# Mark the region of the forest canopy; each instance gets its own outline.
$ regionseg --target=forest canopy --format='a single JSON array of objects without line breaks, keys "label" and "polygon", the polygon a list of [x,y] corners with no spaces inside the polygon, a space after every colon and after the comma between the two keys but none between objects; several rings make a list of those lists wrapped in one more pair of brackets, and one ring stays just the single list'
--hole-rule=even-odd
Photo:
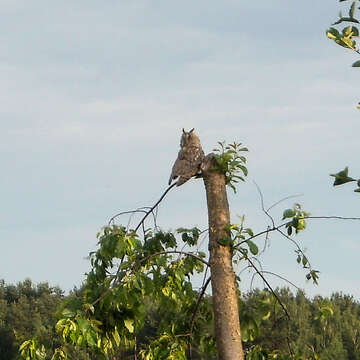
[{"label": "forest canopy", "polygon": [[[287,353],[287,340],[291,341],[295,353],[310,359],[315,353],[322,360],[332,359],[355,360],[360,359],[360,303],[350,295],[335,293],[328,297],[317,296],[309,299],[301,289],[295,293],[286,288],[276,289],[277,294],[287,309],[291,319],[288,319],[276,301],[269,302],[269,291],[257,289],[240,295],[239,299],[240,307],[240,316],[243,326],[244,350],[256,347],[277,350],[282,353]],[[81,296],[81,290],[75,288],[70,294],[65,296],[63,291],[58,287],[54,287],[46,283],[34,284],[29,278],[16,284],[7,284],[4,280],[0,280],[0,351],[1,359],[14,360],[19,359],[18,347],[24,341],[33,337],[37,338],[47,348],[49,359],[52,355],[52,351],[59,345],[60,340],[54,329],[59,311],[69,299]],[[157,325],[159,321],[159,310],[155,304],[148,303],[144,305],[149,309],[144,330],[139,336],[139,346],[149,342],[155,334]],[[215,359],[213,344],[209,341],[205,347],[195,349],[193,359]],[[94,355],[87,353],[85,349],[68,349],[69,359],[97,359]],[[202,329],[208,332],[208,339],[212,339],[213,319],[209,319],[208,329]],[[124,359],[127,352],[123,350],[114,355],[113,359]],[[211,303],[211,297],[207,296],[204,301],[208,307]],[[273,311],[267,312],[268,308]]]}]

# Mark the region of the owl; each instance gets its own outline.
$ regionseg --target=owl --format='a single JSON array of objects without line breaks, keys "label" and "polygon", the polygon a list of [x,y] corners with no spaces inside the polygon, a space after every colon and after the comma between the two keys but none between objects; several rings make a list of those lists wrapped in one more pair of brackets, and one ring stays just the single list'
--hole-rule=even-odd
[{"label": "owl", "polygon": [[193,129],[187,132],[183,128],[183,133],[181,137],[180,146],[181,148],[178,154],[178,156],[173,166],[169,181],[169,186],[171,182],[177,178],[179,178],[176,184],[178,186],[183,184],[192,177],[198,174],[200,170],[200,166],[204,158],[204,153],[201,146],[199,137],[195,133]]}]

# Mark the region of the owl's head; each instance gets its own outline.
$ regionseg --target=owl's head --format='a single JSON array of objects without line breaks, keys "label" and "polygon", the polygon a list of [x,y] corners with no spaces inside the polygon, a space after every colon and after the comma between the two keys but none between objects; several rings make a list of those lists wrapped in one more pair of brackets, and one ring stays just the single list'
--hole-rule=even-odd
[{"label": "owl's head", "polygon": [[188,132],[183,129],[183,133],[182,135],[180,144],[182,148],[185,146],[187,146],[189,144],[195,145],[200,144],[200,141],[198,137],[194,131],[194,128]]}]

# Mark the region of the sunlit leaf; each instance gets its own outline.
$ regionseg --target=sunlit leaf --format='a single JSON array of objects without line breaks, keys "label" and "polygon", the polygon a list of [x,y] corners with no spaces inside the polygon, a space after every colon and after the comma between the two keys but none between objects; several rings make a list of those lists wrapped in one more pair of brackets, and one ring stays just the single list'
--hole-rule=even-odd
[{"label": "sunlit leaf", "polygon": [[75,316],[75,313],[74,312],[70,310],[65,308],[62,312],[62,315],[66,318],[70,318]]},{"label": "sunlit leaf", "polygon": [[124,322],[125,326],[131,334],[132,333],[134,332],[134,324],[133,326],[134,320],[132,319],[125,319]]}]

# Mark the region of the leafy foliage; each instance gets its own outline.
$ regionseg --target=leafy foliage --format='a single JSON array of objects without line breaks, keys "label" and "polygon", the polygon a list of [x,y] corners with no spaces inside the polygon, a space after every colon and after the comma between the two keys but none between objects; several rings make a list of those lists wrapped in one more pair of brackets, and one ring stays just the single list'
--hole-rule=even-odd
[{"label": "leafy foliage", "polygon": [[[232,188],[236,194],[236,189],[235,184],[240,181],[238,180],[245,181],[244,176],[248,176],[248,171],[245,165],[246,163],[246,159],[241,153],[249,150],[245,147],[242,147],[242,144],[234,142],[234,143],[228,145],[224,142],[218,142],[220,148],[213,149],[216,153],[214,155],[217,165],[216,169],[224,173],[226,178],[226,184]],[[237,175],[242,172],[242,175]]]},{"label": "leafy foliage", "polygon": [[[56,330],[62,337],[65,342],[92,350],[106,357],[114,354],[117,348],[130,349],[135,347],[137,334],[144,328],[147,316],[147,310],[144,303],[150,301],[157,303],[160,317],[156,334],[145,349],[141,349],[139,353],[144,359],[180,359],[185,356],[192,327],[199,329],[207,324],[199,316],[193,325],[190,321],[198,294],[192,287],[190,279],[193,274],[203,271],[205,253],[195,252],[188,255],[176,250],[177,243],[174,234],[166,232],[146,230],[143,244],[134,231],[127,231],[124,227],[112,225],[104,228],[98,235],[100,248],[90,255],[92,269],[87,276],[87,280],[81,299],[72,299],[64,304],[60,319],[56,325]],[[200,233],[199,228],[178,230],[184,242],[196,246]],[[199,313],[205,311],[205,317],[210,318],[209,309],[200,306]],[[193,336],[194,346],[200,346],[199,337]]]},{"label": "leafy foliage", "polygon": [[46,356],[45,346],[44,345],[40,345],[36,339],[30,339],[32,340],[28,340],[21,344],[19,351],[23,359],[28,360],[34,359],[35,360],[45,360]]},{"label": "leafy foliage", "polygon": [[[311,214],[303,210],[300,204],[296,203],[292,209],[286,209],[283,213],[283,220],[287,219],[291,219],[291,221],[288,221],[285,225],[287,229],[287,233],[289,237],[295,232],[295,235],[306,228],[306,220]],[[312,268],[310,263],[307,257],[302,250],[299,248],[295,250],[297,257],[296,259],[298,264],[302,265],[303,268],[308,270],[306,277],[307,280],[312,280],[314,284],[318,284],[319,275],[319,271]]]},{"label": "leafy foliage", "polygon": [[348,176],[348,167],[345,167],[345,169],[334,174],[331,174],[329,175],[335,178],[333,185],[333,186],[342,185],[349,182],[357,181],[357,186],[359,187],[355,189],[354,192],[360,192],[360,179],[357,180]]},{"label": "leafy foliage", "polygon": [[[357,0],[351,2],[352,3],[348,11],[348,15],[344,17],[341,11],[339,14],[339,19],[331,25],[335,26],[344,23],[350,23],[350,25],[344,26],[340,31],[334,27],[330,27],[326,32],[328,38],[332,40],[337,44],[341,46],[357,52],[359,52],[356,41],[354,38],[359,36],[359,29],[353,24],[358,24],[359,22],[355,17],[355,12],[357,8]],[[355,62],[352,66],[358,66]],[[348,1],[346,0],[339,0],[342,1]]]},{"label": "leafy foliage", "polygon": [[290,220],[286,225],[287,231],[288,236],[292,235],[292,234],[294,230],[297,235],[299,231],[305,230],[306,226],[306,218],[310,216],[310,214],[302,210],[302,208],[300,204],[296,203],[292,209],[286,209],[283,213],[283,220],[290,218],[291,218],[291,222]]},{"label": "leafy foliage", "polygon": [[[340,293],[335,293],[329,298],[318,296],[309,300],[301,290],[294,294],[285,288],[275,290],[290,314],[290,320],[286,318],[284,313],[269,291],[265,290],[256,290],[239,296],[240,312],[240,317],[242,325],[242,337],[247,359],[289,359],[288,350],[288,340],[292,348],[294,355],[291,359],[329,359],[336,358],[346,360],[360,360],[360,303],[351,296]],[[185,352],[181,348],[185,344],[168,335],[159,337],[156,341],[152,341],[163,314],[158,304],[151,302],[145,302],[147,320],[142,333],[138,334],[138,344],[142,349],[142,357],[150,359],[159,359],[168,357],[172,355],[180,356]],[[14,300],[24,296],[24,288],[20,282],[18,286],[6,285],[2,281],[0,288],[0,298],[1,302],[0,311],[0,353],[3,359],[13,360],[17,358],[16,352],[8,353],[9,346],[4,341],[4,332],[6,325],[9,329],[20,330],[15,322],[17,318],[22,319],[30,318],[30,322],[34,324],[33,310],[22,308],[15,313],[15,317],[9,317],[14,311]],[[24,342],[20,350],[24,358],[30,355],[30,359],[42,359],[44,349],[40,342],[45,344],[47,355],[44,359],[62,360],[66,354],[69,360],[90,359],[78,346],[76,352],[71,352],[70,348],[55,350],[59,343],[57,336],[54,332],[50,331],[37,340],[29,340]],[[206,311],[202,309],[198,316],[210,315],[205,319],[206,327],[193,329],[195,336],[202,338],[203,342],[202,348],[194,349],[193,354],[193,360],[206,359],[215,359],[215,347],[205,348],[213,340],[211,311]],[[56,324],[53,315],[49,313],[40,320],[39,328]],[[62,308],[68,306],[69,299],[82,298],[82,291],[70,295],[63,300]],[[28,292],[28,301],[39,300],[37,288],[32,285],[32,292]],[[51,292],[51,297],[54,301],[53,305],[59,305],[57,296],[62,294],[61,290],[57,288],[56,293]],[[211,306],[211,297],[205,297],[201,305],[210,310]],[[126,353],[117,353],[111,359],[124,359]],[[178,318],[180,310],[174,308],[172,313]],[[12,338],[11,342],[14,349],[19,340]],[[151,349],[147,349],[144,345],[151,343]],[[161,349],[166,349],[167,353],[162,353],[163,357],[160,353]],[[91,359],[100,359],[98,354]],[[65,311],[66,316],[74,315]],[[53,289],[47,285],[43,288]],[[9,319],[5,325],[4,318]],[[172,357],[178,360],[182,357]],[[41,299],[38,304],[42,303]]]},{"label": "leafy foliage", "polygon": [[[356,41],[357,38],[359,38],[359,28],[353,24],[359,24],[359,20],[355,16],[356,10],[359,10],[358,4],[358,0],[353,0],[348,11],[348,16],[343,16],[342,10],[339,13],[339,19],[331,25],[334,25],[329,28],[326,32],[327,37],[342,47],[349,49],[356,52],[356,53],[360,54],[360,50]],[[360,67],[360,60],[353,62],[352,67]],[[346,23],[346,25],[339,29],[333,26]],[[339,2],[346,2],[349,0],[339,0]],[[357,108],[360,109],[360,103],[358,103]]]},{"label": "leafy foliage", "polygon": [[[158,228],[144,230],[143,239],[134,231],[123,226],[110,225],[103,228],[98,237],[99,248],[90,254],[91,271],[87,274],[87,278],[80,295],[69,297],[62,303],[55,328],[57,335],[61,337],[63,345],[52,349],[52,360],[61,359],[66,353],[65,343],[80,348],[86,353],[93,354],[98,359],[107,359],[115,356],[119,351],[131,354],[134,350],[141,359],[185,359],[188,351],[212,357],[215,353],[215,341],[212,331],[213,312],[209,301],[201,300],[202,295],[192,287],[192,276],[197,273],[202,273],[209,264],[205,260],[205,253],[198,250],[190,252],[177,249],[180,237],[185,246],[197,247],[202,233],[198,228],[179,228],[175,233],[162,231]],[[227,231],[230,237],[220,240],[234,249],[234,261],[250,261],[250,257],[258,255],[258,245],[252,240],[258,235],[244,225],[244,217],[240,217],[240,224],[228,224]],[[254,341],[259,335],[259,323],[269,317],[274,305],[274,299],[266,298],[258,307],[258,314],[256,318],[243,315],[243,341]],[[285,211],[286,218],[291,218],[292,227],[299,231],[306,227],[301,223],[308,214],[297,204],[291,212]],[[22,344],[21,353],[24,359],[36,359],[38,352],[41,357],[45,349],[36,342],[29,341]],[[155,310],[156,326],[150,325]],[[304,267],[311,269],[307,261],[303,260]],[[253,357],[259,347],[252,347]],[[149,329],[151,335],[143,337]],[[293,219],[298,219],[296,225]]]},{"label": "leafy foliage", "polygon": [[[30,338],[37,338],[33,341],[29,341],[23,349],[23,355],[41,358],[43,351],[42,344],[49,350],[55,347],[61,342],[54,332],[55,311],[63,300],[63,291],[57,287],[50,287],[48,283],[41,283],[35,286],[29,278],[15,285],[6,285],[4,281],[0,279],[0,357],[6,359],[15,359],[20,344]],[[48,353],[52,356],[52,350]],[[39,343],[39,348],[36,347]]]}]

